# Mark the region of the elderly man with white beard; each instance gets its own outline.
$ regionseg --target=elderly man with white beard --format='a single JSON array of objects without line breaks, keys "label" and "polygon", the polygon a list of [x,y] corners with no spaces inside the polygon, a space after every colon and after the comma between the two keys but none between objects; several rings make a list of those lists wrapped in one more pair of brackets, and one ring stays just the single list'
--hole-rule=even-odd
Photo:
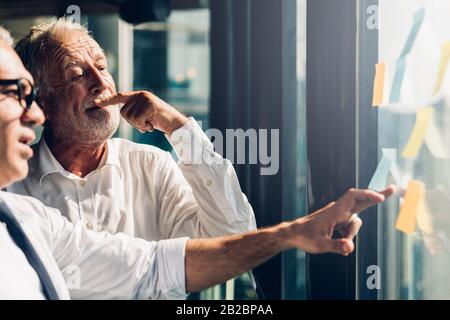
[{"label": "elderly man with white beard", "polygon": [[[146,91],[117,93],[112,76],[107,70],[107,62],[104,52],[83,26],[61,19],[55,22],[33,27],[28,35],[17,43],[16,50],[27,68],[33,76],[38,86],[38,101],[45,115],[43,138],[34,148],[35,156],[30,162],[30,174],[25,180],[9,187],[8,191],[35,197],[49,206],[58,208],[72,222],[82,221],[88,229],[114,233],[121,232],[148,240],[158,240],[179,237],[214,237],[254,230],[256,226],[253,210],[241,190],[234,170],[230,162],[214,152],[212,144],[193,118],[188,118],[151,93]],[[169,153],[152,146],[137,144],[127,140],[111,137],[118,128],[121,115],[135,127],[142,131],[157,129],[165,133],[180,160],[178,165]],[[182,152],[190,149],[193,144],[199,146],[194,153]],[[190,138],[177,140],[186,136]]]}]

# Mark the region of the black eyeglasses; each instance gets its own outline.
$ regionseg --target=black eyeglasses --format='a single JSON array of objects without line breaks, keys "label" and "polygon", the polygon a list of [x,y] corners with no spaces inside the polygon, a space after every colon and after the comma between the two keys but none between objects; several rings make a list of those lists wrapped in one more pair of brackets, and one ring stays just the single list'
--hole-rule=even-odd
[{"label": "black eyeglasses", "polygon": [[[36,90],[33,85],[29,80],[24,78],[18,79],[0,79],[0,93],[6,95],[15,95],[21,106],[27,111],[30,109],[36,97]],[[16,86],[11,88],[2,89],[1,86]]]}]

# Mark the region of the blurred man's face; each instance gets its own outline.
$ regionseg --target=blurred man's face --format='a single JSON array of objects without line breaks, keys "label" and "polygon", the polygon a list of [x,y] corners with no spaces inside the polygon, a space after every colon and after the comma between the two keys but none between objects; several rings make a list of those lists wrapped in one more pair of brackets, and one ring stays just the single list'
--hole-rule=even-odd
[{"label": "blurred man's face", "polygon": [[[28,172],[28,165],[27,160],[32,157],[33,153],[29,145],[35,138],[34,132],[30,127],[36,124],[42,124],[44,119],[43,113],[34,102],[29,112],[25,112],[18,99],[16,85],[0,85],[0,187],[4,187],[14,182],[25,178]],[[7,45],[0,41],[0,80],[10,80],[22,78],[27,79],[32,83],[33,79],[24,67],[16,53]],[[27,94],[31,91],[31,86],[23,87]]]},{"label": "blurred man's face", "polygon": [[81,32],[75,31],[58,36],[59,42],[53,48],[47,69],[49,91],[40,93],[41,103],[46,115],[46,130],[49,129],[53,137],[58,141],[62,141],[66,143],[85,144],[98,144],[104,142],[117,130],[120,119],[120,112],[118,106],[103,108],[97,108],[94,103],[94,99],[110,97],[116,93],[115,85],[111,75],[107,70],[107,63],[105,55],[97,43],[93,39]]}]

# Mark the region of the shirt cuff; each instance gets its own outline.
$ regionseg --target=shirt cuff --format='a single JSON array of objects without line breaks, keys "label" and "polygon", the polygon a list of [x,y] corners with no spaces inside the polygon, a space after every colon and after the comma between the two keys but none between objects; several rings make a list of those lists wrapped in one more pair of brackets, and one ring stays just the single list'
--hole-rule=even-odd
[{"label": "shirt cuff", "polygon": [[157,246],[157,267],[160,289],[165,299],[186,299],[187,293],[185,279],[185,251],[186,243],[189,238],[180,238],[176,239],[160,240]]},{"label": "shirt cuff", "polygon": [[194,118],[191,117],[187,123],[180,128],[174,131],[171,135],[167,137],[181,163],[186,164],[198,164],[211,163],[212,161],[222,159],[215,154],[213,145]]}]

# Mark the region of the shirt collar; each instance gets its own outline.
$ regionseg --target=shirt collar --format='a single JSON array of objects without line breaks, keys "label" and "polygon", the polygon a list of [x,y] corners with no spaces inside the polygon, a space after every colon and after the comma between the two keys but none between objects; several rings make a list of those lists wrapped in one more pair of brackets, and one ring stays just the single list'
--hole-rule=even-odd
[{"label": "shirt collar", "polygon": [[[39,185],[42,186],[42,181],[47,175],[55,173],[59,173],[63,176],[70,179],[79,179],[81,178],[64,169],[62,166],[54,156],[45,141],[44,137],[42,137],[39,143],[38,149],[38,153],[36,156],[38,163],[37,168],[39,181]],[[119,157],[119,153],[116,145],[108,138],[106,145],[106,160],[104,161],[104,165],[102,165],[103,160],[100,163],[100,168],[95,169],[97,170],[101,169],[107,166],[112,166],[116,168],[122,179],[122,170],[120,166]]]},{"label": "shirt collar", "polygon": [[106,159],[104,165],[105,166],[111,166],[115,167],[118,171],[122,179],[123,174],[120,163],[119,154],[119,150],[118,146],[117,139],[108,139],[106,145]]}]

